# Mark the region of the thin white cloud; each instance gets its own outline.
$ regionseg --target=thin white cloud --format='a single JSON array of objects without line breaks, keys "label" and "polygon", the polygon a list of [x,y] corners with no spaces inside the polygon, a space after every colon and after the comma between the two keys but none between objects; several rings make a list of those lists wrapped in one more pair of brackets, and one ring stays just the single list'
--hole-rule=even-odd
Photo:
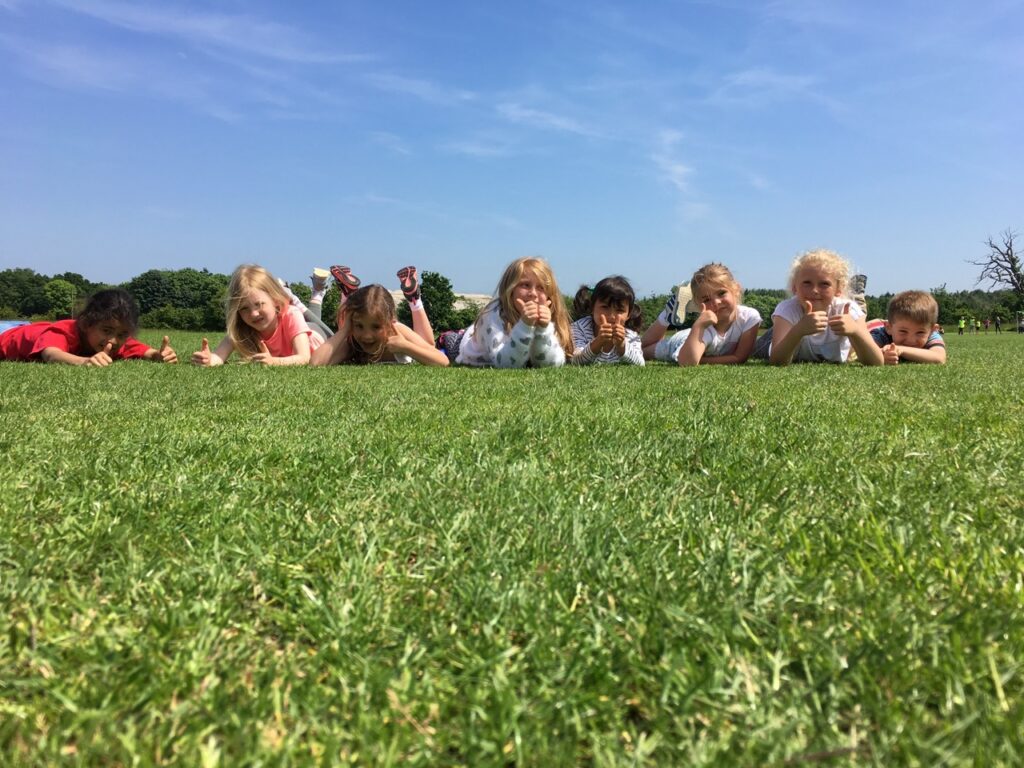
[{"label": "thin white cloud", "polygon": [[31,43],[5,35],[0,35],[0,46],[14,55],[20,66],[29,77],[57,88],[105,91],[115,93],[134,91],[183,104],[199,112],[223,121],[232,122],[241,118],[240,113],[210,92],[216,84],[208,80],[203,82],[170,74],[165,68],[133,55],[110,51],[103,52],[72,45]]},{"label": "thin white cloud", "polygon": [[375,132],[370,135],[371,141],[393,153],[401,155],[408,156],[413,154],[411,149],[405,141],[399,136],[395,134],[387,132]]},{"label": "thin white cloud", "polygon": [[454,141],[443,144],[438,148],[443,152],[477,158],[506,157],[513,154],[512,149],[507,145],[491,143],[480,141],[468,140],[464,141]]},{"label": "thin white cloud", "polygon": [[368,83],[380,90],[413,96],[425,102],[440,105],[449,105],[471,101],[476,97],[471,91],[452,89],[430,81],[416,78],[411,78],[385,73],[376,73],[365,76]]},{"label": "thin white cloud", "polygon": [[551,130],[589,137],[600,137],[602,133],[571,118],[545,111],[534,109],[515,102],[505,102],[497,105],[497,112],[511,122],[543,130]]},{"label": "thin white cloud", "polygon": [[675,130],[664,130],[658,136],[656,142],[656,150],[651,154],[651,158],[659,172],[660,177],[676,188],[679,192],[686,193],[691,191],[689,180],[694,170],[678,157],[677,148],[683,139],[683,134]]},{"label": "thin white cloud", "polygon": [[114,0],[51,0],[58,6],[123,29],[179,40],[197,47],[212,46],[244,53],[248,55],[300,64],[335,63],[367,60],[366,55],[318,50],[314,42],[290,26],[245,15],[216,14],[182,10],[171,4],[156,5],[118,2]]},{"label": "thin white cloud", "polygon": [[822,2],[818,0],[772,0],[765,8],[764,13],[767,18],[784,22],[802,27],[814,27],[834,29],[848,28],[854,25],[856,21],[853,7],[843,2]]}]

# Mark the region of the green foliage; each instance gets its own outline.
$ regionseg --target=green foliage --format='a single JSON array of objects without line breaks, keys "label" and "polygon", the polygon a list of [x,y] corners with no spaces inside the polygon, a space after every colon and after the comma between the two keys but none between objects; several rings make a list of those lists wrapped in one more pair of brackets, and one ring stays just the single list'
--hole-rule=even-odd
[{"label": "green foliage", "polygon": [[0,271],[0,306],[6,306],[14,308],[16,317],[25,317],[49,312],[50,307],[45,291],[45,286],[48,280],[45,276],[37,274],[32,269],[19,268]]},{"label": "green foliage", "polygon": [[[456,297],[449,279],[439,273],[431,271],[425,271],[419,275],[421,299],[433,330],[437,333],[447,330],[455,330],[466,327],[469,323],[461,324],[466,316],[466,312],[455,309]],[[399,321],[411,326],[412,318],[407,300],[402,300],[397,308]],[[471,322],[477,315],[474,312]]]},{"label": "green foliage", "polygon": [[75,285],[63,279],[56,278],[49,281],[45,286],[44,290],[49,306],[50,313],[57,319],[72,317],[77,291]]},{"label": "green foliage", "polygon": [[[272,370],[239,363],[212,370],[125,362],[102,369],[0,363],[0,756],[7,765],[335,765],[1016,765],[1024,748],[1024,609],[1020,591],[1024,562],[1024,397],[1012,382],[1024,363],[1024,336],[949,337],[951,364],[870,369],[856,366],[628,367],[511,371],[382,366]],[[198,346],[201,334],[175,334],[171,341],[183,357]]]}]

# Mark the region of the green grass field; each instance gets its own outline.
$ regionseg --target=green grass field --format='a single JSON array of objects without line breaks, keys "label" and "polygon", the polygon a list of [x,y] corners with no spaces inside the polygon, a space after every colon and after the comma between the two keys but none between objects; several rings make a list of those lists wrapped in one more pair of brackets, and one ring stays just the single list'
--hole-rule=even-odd
[{"label": "green grass field", "polygon": [[[1024,335],[949,337],[950,365],[877,368],[814,366],[679,369],[667,366],[522,371],[404,368],[263,369],[238,364],[215,369],[124,362],[103,370],[5,363],[0,371],[0,764],[291,765],[350,763],[444,765],[1020,765],[1024,748],[1024,394]],[[199,335],[174,333],[171,340],[185,359]]]}]

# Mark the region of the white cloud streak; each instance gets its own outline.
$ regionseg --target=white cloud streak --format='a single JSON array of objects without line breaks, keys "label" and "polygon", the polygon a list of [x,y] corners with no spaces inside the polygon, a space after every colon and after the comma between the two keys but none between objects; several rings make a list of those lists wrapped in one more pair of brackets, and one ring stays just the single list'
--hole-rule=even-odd
[{"label": "white cloud streak", "polygon": [[171,5],[156,6],[139,3],[124,3],[111,0],[54,0],[55,4],[67,10],[131,31],[175,39],[200,48],[209,46],[243,53],[253,56],[300,64],[320,64],[359,61],[368,59],[365,55],[318,50],[310,40],[289,26],[248,16],[191,12],[184,12]]}]

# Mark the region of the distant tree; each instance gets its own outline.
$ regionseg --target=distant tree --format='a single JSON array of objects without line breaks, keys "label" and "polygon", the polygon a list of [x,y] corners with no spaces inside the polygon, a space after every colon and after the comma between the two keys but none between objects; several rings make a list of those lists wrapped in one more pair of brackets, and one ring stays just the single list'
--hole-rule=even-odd
[{"label": "distant tree", "polygon": [[[421,299],[435,333],[458,328],[459,317],[456,312],[455,307],[456,297],[449,279],[437,272],[425,271],[420,276],[420,289]],[[411,325],[412,319],[411,312],[407,301],[403,300],[397,308],[399,320],[407,325]]]},{"label": "distant tree", "polygon": [[1018,304],[1024,304],[1024,273],[1020,255],[1015,249],[1014,240],[1018,234],[1008,229],[1001,234],[1001,243],[998,243],[990,236],[985,243],[988,248],[988,253],[980,259],[967,261],[982,268],[977,283],[987,282],[993,287],[1005,287],[1013,291],[1017,298]]},{"label": "distant tree", "polygon": [[173,306],[175,297],[175,289],[169,272],[155,269],[146,271],[121,286],[134,296],[139,306],[141,314],[147,314],[157,309],[167,306]]},{"label": "distant tree", "polygon": [[45,293],[45,286],[49,279],[29,268],[16,268],[0,271],[0,306],[4,306],[14,309],[18,317],[27,317],[46,313],[49,309],[49,301]]},{"label": "distant tree", "polygon": [[44,291],[49,303],[49,312],[57,319],[67,318],[72,316],[74,306],[77,294],[76,286],[65,280],[58,278],[49,281],[45,286]]}]

